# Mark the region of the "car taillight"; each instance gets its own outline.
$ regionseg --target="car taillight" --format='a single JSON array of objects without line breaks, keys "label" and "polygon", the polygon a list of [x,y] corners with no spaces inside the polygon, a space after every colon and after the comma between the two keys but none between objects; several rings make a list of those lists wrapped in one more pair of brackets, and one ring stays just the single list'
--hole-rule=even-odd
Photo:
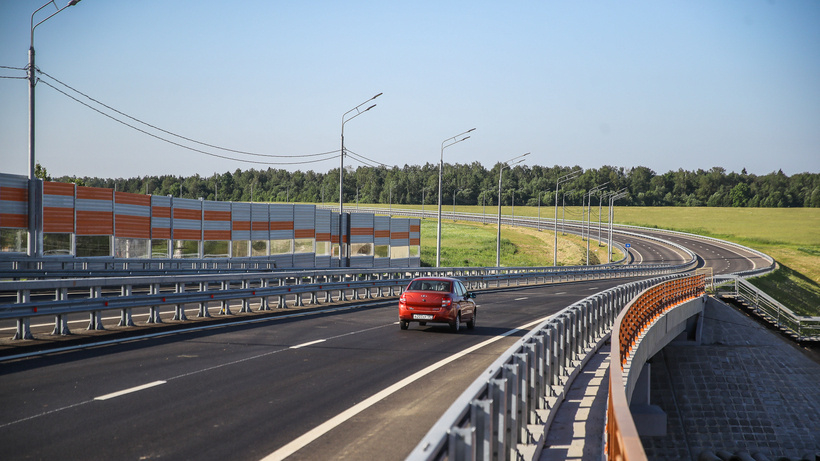
[{"label": "car taillight", "polygon": [[452,303],[452,301],[450,297],[448,296],[444,296],[441,301],[441,307],[449,307]]},{"label": "car taillight", "polygon": [[406,298],[405,295],[401,295],[399,299],[400,304],[401,303],[405,303],[406,302]]}]

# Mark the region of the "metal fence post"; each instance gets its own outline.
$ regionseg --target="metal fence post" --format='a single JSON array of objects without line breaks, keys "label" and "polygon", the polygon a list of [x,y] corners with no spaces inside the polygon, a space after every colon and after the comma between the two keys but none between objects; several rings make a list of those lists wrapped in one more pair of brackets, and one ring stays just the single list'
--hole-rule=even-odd
[{"label": "metal fence post", "polygon": [[[127,326],[134,326],[132,315],[132,308],[123,308],[121,310],[120,321],[118,326],[122,327]],[[132,292],[132,285],[125,285],[121,287],[121,296],[126,297],[131,296]]]},{"label": "metal fence post", "polygon": [[455,427],[450,429],[449,433],[448,448],[448,459],[454,461],[462,461],[460,460],[473,461],[475,458],[476,432],[474,427],[461,428]]},{"label": "metal fence post", "polygon": [[[180,321],[187,321],[187,316],[185,315],[184,304],[179,303],[175,305],[175,310],[173,320]],[[176,283],[176,293],[185,293],[185,283]]]},{"label": "metal fence post", "polygon": [[[201,317],[205,318],[210,317],[210,314],[207,307],[207,301],[201,301],[199,304],[199,311],[196,317]],[[208,282],[199,282],[199,291],[204,292],[208,291]]]},{"label": "metal fence post", "polygon": [[504,379],[493,379],[488,382],[488,395],[493,399],[493,422],[494,420],[492,441],[493,447],[493,459],[506,460],[510,458],[507,448],[508,440],[506,436],[509,430],[510,422],[508,407],[509,398],[508,395],[508,380]]},{"label": "metal fence post", "polygon": [[[17,318],[16,327],[16,332],[13,338],[14,340],[29,339],[34,339],[30,329],[30,318],[28,317]],[[17,293],[17,303],[26,303],[30,302],[30,290],[19,290]]]},{"label": "metal fence post", "polygon": [[484,399],[480,400],[476,399],[471,402],[471,415],[470,419],[475,430],[475,459],[481,461],[490,461],[493,456],[493,400],[489,399]]}]

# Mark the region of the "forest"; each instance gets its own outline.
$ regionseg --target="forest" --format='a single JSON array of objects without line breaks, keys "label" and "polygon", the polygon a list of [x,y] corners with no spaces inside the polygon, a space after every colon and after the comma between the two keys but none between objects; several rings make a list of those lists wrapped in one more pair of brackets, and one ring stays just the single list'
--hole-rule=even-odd
[{"label": "forest", "polygon": [[[580,205],[588,191],[601,184],[603,192],[624,191],[628,193],[617,204],[624,206],[792,207],[820,207],[820,173],[802,173],[789,176],[780,171],[758,176],[744,171],[727,173],[722,167],[693,171],[678,170],[659,174],[643,166],[628,168],[607,166],[584,170],[579,167],[507,166],[500,163],[488,170],[478,162],[467,164],[443,164],[442,203],[447,204],[476,205],[498,205],[499,170],[503,167],[501,204],[533,205],[556,203],[556,181],[568,175],[575,175],[559,185],[559,199],[567,205]],[[66,176],[52,179],[44,168],[37,164],[37,176],[45,179],[137,193],[226,201],[339,203],[339,168],[324,173],[265,169],[238,170],[205,177],[152,176],[110,179]],[[344,176],[344,203],[437,204],[438,165],[428,163],[422,166],[417,165],[346,168]],[[593,195],[594,204],[600,195]]]}]

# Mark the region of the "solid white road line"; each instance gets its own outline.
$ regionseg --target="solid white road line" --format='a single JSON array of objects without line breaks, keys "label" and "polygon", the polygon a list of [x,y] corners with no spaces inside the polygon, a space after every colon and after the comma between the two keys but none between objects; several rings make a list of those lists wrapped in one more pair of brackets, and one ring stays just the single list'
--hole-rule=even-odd
[{"label": "solid white road line", "polygon": [[513,334],[519,331],[536,325],[550,318],[549,316],[508,331],[466,349],[427,367],[394,384],[346,410],[316,427],[277,450],[262,459],[262,461],[268,461],[283,460],[343,423],[387,397],[440,368],[479,349]]},{"label": "solid white road line", "polygon": [[117,397],[135,392],[153,387],[167,383],[165,381],[154,381],[156,382],[149,383],[131,388],[97,397],[93,399],[102,401],[111,399]]},{"label": "solid white road line", "polygon": [[297,345],[291,346],[290,349],[297,349],[308,346],[324,342],[327,341],[324,339],[321,339],[313,341]]}]

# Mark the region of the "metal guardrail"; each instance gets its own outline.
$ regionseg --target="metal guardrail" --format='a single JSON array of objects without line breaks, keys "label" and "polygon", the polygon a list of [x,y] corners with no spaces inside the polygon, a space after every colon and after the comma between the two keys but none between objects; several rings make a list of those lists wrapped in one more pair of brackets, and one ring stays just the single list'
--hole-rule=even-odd
[{"label": "metal guardrail", "polygon": [[764,292],[740,276],[733,275],[715,277],[715,292],[718,296],[734,298],[748,305],[753,312],[770,323],[777,328],[798,341],[820,341],[820,316],[802,316],[798,315]]},{"label": "metal guardrail", "polygon": [[0,254],[0,279],[20,279],[70,277],[87,277],[149,275],[200,274],[230,272],[256,272],[277,270],[275,262],[266,258],[217,258],[195,259],[130,259],[106,257],[71,257],[58,256],[34,257]]},{"label": "metal guardrail", "polygon": [[569,306],[536,327],[519,340],[491,365],[453,404],[435,424],[410,454],[407,460],[505,460],[532,459],[573,380],[588,359],[608,338],[616,316],[629,301],[650,286],[678,277],[673,275],[620,285],[584,299]]},{"label": "metal guardrail", "polygon": [[0,304],[0,319],[14,319],[18,322],[14,339],[31,339],[30,317],[55,316],[54,334],[68,334],[66,314],[90,313],[89,329],[102,329],[100,311],[121,309],[121,326],[132,326],[131,309],[141,307],[149,308],[149,323],[160,322],[160,306],[174,305],[174,320],[185,321],[184,304],[199,303],[201,316],[208,316],[207,302],[221,301],[220,313],[229,314],[229,301],[242,300],[241,312],[249,311],[249,299],[260,299],[260,309],[268,310],[270,296],[277,296],[276,307],[286,307],[286,296],[294,296],[293,305],[303,305],[303,296],[310,296],[308,303],[316,304],[323,293],[325,302],[333,302],[331,292],[338,291],[337,301],[346,301],[346,292],[351,292],[354,299],[358,299],[361,290],[367,299],[373,296],[372,291],[377,290],[376,296],[395,296],[395,289],[401,290],[413,277],[447,275],[461,278],[472,288],[484,288],[534,279],[536,283],[546,283],[666,274],[691,268],[697,262],[693,260],[685,264],[673,265],[522,267],[498,268],[442,268],[346,269],[251,273],[227,273],[195,275],[87,278],[0,282],[0,299],[6,298],[14,301]]}]

